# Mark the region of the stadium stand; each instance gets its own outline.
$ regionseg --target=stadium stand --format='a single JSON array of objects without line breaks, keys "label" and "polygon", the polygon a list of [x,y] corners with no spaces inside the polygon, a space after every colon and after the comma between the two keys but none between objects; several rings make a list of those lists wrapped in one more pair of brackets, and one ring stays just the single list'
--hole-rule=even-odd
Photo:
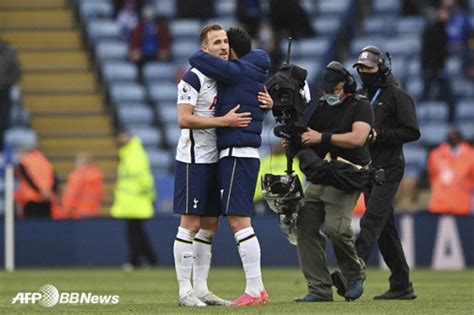
[{"label": "stadium stand", "polygon": [[[11,128],[6,134],[7,141],[16,146],[27,143],[37,143],[40,150],[44,152],[52,162],[61,180],[65,180],[66,176],[73,168],[75,156],[78,150],[90,151],[98,160],[98,164],[103,167],[107,181],[107,197],[106,204],[111,202],[112,183],[115,177],[116,159],[116,150],[113,139],[113,126],[101,96],[100,87],[96,81],[93,68],[90,63],[87,52],[82,43],[80,29],[74,17],[74,12],[69,0],[28,1],[18,1],[8,0],[0,2],[0,36],[11,44],[18,52],[24,75],[18,89],[22,92],[12,96],[17,108],[12,111]],[[106,2],[100,1],[94,4],[90,1],[80,9],[84,16],[99,11],[109,15]],[[22,113],[23,106],[29,114]]]},{"label": "stadium stand", "polygon": [[[467,139],[473,141],[473,128],[472,109],[474,105],[468,98],[473,98],[474,82],[463,76],[461,66],[462,62],[459,56],[450,56],[446,66],[447,73],[450,77],[451,85],[457,100],[455,105],[456,113],[456,120],[452,126],[448,121],[448,104],[442,101],[422,100],[423,90],[423,82],[420,61],[422,31],[428,22],[426,16],[402,16],[402,2],[397,0],[372,0],[370,4],[370,14],[362,21],[360,33],[352,39],[350,46],[350,54],[344,64],[351,68],[358,53],[365,45],[375,45],[388,52],[392,55],[392,71],[401,82],[403,87],[409,92],[415,102],[422,135],[420,141],[409,145],[405,151],[406,171],[410,175],[419,176],[425,169],[427,152],[433,147],[444,141],[448,130],[458,127]],[[471,16],[474,11],[474,5],[471,0]]]},{"label": "stadium stand", "polygon": [[[116,154],[113,133],[118,128],[126,128],[142,138],[148,152],[152,167],[159,182],[163,182],[162,177],[172,176],[176,143],[181,133],[176,123],[176,83],[187,68],[189,55],[199,48],[198,34],[201,27],[210,22],[218,22],[228,27],[237,25],[236,0],[215,1],[215,16],[210,20],[184,19],[177,16],[176,0],[144,0],[145,5],[152,5],[160,15],[168,19],[171,38],[171,58],[165,62],[151,61],[144,66],[142,79],[134,63],[130,63],[128,45],[115,18],[112,0],[69,0],[28,1],[3,0],[0,4],[0,19],[0,36],[9,41],[20,51],[20,59],[26,72],[20,87],[13,95],[16,106],[12,113],[12,128],[6,137],[13,144],[23,141],[38,141],[40,147],[60,169],[62,178],[72,167],[72,158],[79,147],[98,155],[100,163],[106,171],[108,200],[115,174]],[[322,69],[332,59],[342,60],[351,71],[356,56],[362,47],[372,43],[391,53],[393,71],[415,101],[423,135],[420,141],[409,145],[406,150],[407,172],[418,177],[424,170],[429,149],[444,140],[445,132],[449,129],[447,104],[440,101],[421,100],[423,84],[420,60],[421,34],[428,21],[424,16],[403,16],[402,0],[335,0],[329,1],[299,0],[308,16],[316,36],[293,41],[291,62],[309,70],[308,82],[314,92]],[[450,56],[447,65],[447,72],[451,77],[453,91],[457,100],[454,125],[460,129],[468,139],[474,140],[474,83],[462,74],[463,66],[460,57]],[[271,142],[277,141],[271,131],[274,125],[274,118],[267,114],[262,135],[262,156],[269,152]],[[471,19],[474,22],[474,2],[469,0]],[[287,40],[281,40],[279,47],[286,54]]]}]

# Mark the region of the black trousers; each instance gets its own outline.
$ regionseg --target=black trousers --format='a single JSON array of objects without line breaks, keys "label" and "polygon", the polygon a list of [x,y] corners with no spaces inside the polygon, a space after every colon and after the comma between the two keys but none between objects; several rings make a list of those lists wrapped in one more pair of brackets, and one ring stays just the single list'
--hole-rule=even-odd
[{"label": "black trousers", "polygon": [[144,228],[144,224],[145,220],[139,219],[127,219],[128,239],[130,250],[130,263],[136,267],[140,266],[140,257],[143,255],[150,265],[157,265],[157,258],[149,242]]},{"label": "black trousers", "polygon": [[36,218],[50,218],[51,207],[51,203],[48,201],[44,202],[29,202],[25,204],[23,211],[24,217],[25,219]]},{"label": "black trousers", "polygon": [[393,201],[400,182],[386,182],[379,186],[375,185],[364,191],[366,205],[366,211],[360,222],[360,226],[361,230],[355,242],[357,253],[360,258],[367,262],[377,243],[385,262],[391,271],[391,275],[389,279],[390,285],[390,290],[399,290],[406,289],[409,285],[409,268],[404,253],[398,232],[396,228],[394,214]]},{"label": "black trousers", "polygon": [[10,96],[10,88],[3,88],[5,89],[0,89],[0,154],[3,150],[4,146],[4,136],[5,132],[9,125],[10,113],[12,105],[11,99]]}]

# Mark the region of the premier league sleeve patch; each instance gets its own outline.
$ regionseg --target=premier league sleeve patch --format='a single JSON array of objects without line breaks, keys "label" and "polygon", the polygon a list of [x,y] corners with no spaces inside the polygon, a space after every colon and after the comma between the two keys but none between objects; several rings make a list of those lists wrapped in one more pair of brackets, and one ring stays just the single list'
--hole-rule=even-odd
[{"label": "premier league sleeve patch", "polygon": [[187,83],[182,81],[178,86],[178,104],[183,103],[195,105],[195,102],[197,98],[197,93],[192,86]]}]

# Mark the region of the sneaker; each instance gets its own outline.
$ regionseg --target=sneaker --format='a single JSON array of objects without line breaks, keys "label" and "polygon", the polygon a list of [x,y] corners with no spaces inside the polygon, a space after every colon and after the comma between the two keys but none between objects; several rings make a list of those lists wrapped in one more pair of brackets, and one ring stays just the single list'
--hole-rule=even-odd
[{"label": "sneaker", "polygon": [[262,298],[261,296],[255,297],[252,296],[246,293],[245,293],[240,296],[240,297],[229,304],[228,306],[233,307],[234,307],[255,306],[264,304],[263,303]]},{"label": "sneaker", "polygon": [[182,297],[179,298],[179,306],[194,307],[203,307],[207,306],[207,304],[203,302],[198,298],[195,296],[193,292],[191,292],[186,295]]},{"label": "sneaker", "polygon": [[363,293],[363,280],[359,279],[348,283],[345,294],[346,301],[350,301],[358,299]]},{"label": "sneaker", "polygon": [[332,284],[336,287],[338,295],[345,298],[346,288],[346,282],[341,272],[340,271],[336,271],[331,274]]},{"label": "sneaker", "polygon": [[401,290],[389,290],[386,292],[380,295],[374,297],[374,300],[397,300],[395,299],[404,300],[409,300],[416,299],[416,295],[413,288],[412,283],[410,283],[408,288]]},{"label": "sneaker", "polygon": [[205,296],[199,297],[198,298],[204,303],[209,306],[225,306],[230,304],[231,302],[223,299],[214,294],[213,292],[209,291]]},{"label": "sneaker", "polygon": [[295,298],[294,301],[297,302],[304,302],[302,303],[311,302],[331,302],[334,300],[331,298],[323,298],[314,294],[309,293],[305,295],[304,296]]},{"label": "sneaker", "polygon": [[266,290],[267,289],[263,289],[261,292],[261,299],[263,304],[267,303],[269,299],[269,296]]}]

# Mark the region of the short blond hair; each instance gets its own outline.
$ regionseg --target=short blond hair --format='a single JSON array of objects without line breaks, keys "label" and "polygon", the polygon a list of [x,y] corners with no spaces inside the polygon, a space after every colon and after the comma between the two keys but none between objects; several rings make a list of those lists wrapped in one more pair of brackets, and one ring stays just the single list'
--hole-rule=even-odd
[{"label": "short blond hair", "polygon": [[200,35],[200,43],[203,44],[207,44],[207,36],[209,32],[214,31],[224,30],[224,28],[221,24],[213,23],[214,24],[209,24],[204,26],[201,30]]}]

